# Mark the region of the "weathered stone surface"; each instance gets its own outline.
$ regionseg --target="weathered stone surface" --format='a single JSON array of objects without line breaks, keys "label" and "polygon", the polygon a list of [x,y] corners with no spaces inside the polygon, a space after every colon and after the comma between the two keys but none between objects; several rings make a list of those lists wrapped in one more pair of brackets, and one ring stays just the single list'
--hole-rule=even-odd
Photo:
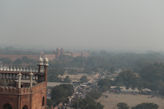
[{"label": "weathered stone surface", "polygon": [[27,106],[28,108],[29,109],[46,109],[46,96],[47,98],[46,92],[47,82],[43,82],[39,84],[38,84],[35,86],[31,88],[27,88],[15,89],[4,87],[3,89],[1,86],[0,95],[0,109],[3,109],[3,106],[6,104],[10,104],[12,107],[12,109],[23,109],[24,106]]}]

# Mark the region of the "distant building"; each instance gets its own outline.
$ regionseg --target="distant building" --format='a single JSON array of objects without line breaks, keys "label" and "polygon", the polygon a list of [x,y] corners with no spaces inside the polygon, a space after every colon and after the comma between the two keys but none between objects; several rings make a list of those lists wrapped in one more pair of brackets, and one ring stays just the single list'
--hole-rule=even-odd
[{"label": "distant building", "polygon": [[87,52],[80,51],[82,52],[78,52],[72,53],[72,57],[88,57],[89,55],[89,53]]},{"label": "distant building", "polygon": [[65,52],[63,48],[57,48],[55,52],[54,50],[54,54],[56,55],[56,58],[59,58],[63,56],[70,56],[75,58],[76,57],[88,57],[90,54],[88,52],[84,51],[74,52],[66,51]]},{"label": "distant building", "polygon": [[30,59],[37,60],[39,56],[40,55],[32,55],[26,54],[28,55],[15,54],[7,54],[9,55],[4,54],[0,54],[0,58],[7,58],[11,60],[12,61],[16,61],[14,60],[20,59],[24,57],[26,57]]},{"label": "distant building", "polygon": [[[24,58],[24,57],[35,60],[39,60],[38,59],[40,55],[41,54],[32,54],[34,55],[30,54],[25,54],[27,55],[23,54],[25,55],[15,54],[10,54],[8,55],[0,54],[0,58],[7,58],[11,60],[11,61],[15,61],[15,60]],[[56,55],[54,54],[43,54],[51,61],[55,59],[56,59]]]},{"label": "distant building", "polygon": [[64,52],[64,49],[62,48],[57,48],[55,52],[56,56],[56,58],[58,58],[62,56],[63,56]]},{"label": "distant building", "polygon": [[[52,53],[48,54],[40,53],[43,54],[51,61],[55,59],[58,59],[64,56],[68,56],[76,58],[74,57],[88,57],[90,54],[86,51],[78,51],[74,52],[68,51],[64,51],[64,49],[62,48],[58,48]],[[11,60],[12,61],[16,61],[17,59],[21,59],[25,57],[30,59],[37,60],[39,58],[40,54],[6,54],[8,55],[4,54],[0,54],[0,59],[3,58],[7,58]]]},{"label": "distant building", "polygon": [[46,109],[47,99],[47,76],[48,62],[48,58],[44,58],[44,59],[40,57],[38,68],[36,69],[15,68],[6,66],[4,68],[4,66],[0,68],[0,109]]}]

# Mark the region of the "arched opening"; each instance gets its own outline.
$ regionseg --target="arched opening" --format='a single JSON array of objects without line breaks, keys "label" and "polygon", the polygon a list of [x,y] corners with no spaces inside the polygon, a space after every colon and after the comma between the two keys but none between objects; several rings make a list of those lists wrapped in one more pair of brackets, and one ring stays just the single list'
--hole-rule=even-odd
[{"label": "arched opening", "polygon": [[45,104],[45,99],[43,95],[42,102],[42,106],[46,105]]},{"label": "arched opening", "polygon": [[28,106],[26,105],[21,109],[28,109]]},{"label": "arched opening", "polygon": [[12,106],[11,105],[7,103],[8,104],[4,104],[3,107],[3,109],[12,109]]}]

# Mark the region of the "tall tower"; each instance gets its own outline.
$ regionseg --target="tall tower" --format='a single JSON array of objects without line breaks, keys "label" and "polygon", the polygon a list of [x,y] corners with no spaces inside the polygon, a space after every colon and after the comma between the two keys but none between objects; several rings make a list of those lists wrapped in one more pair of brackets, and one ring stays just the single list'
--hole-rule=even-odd
[{"label": "tall tower", "polygon": [[38,69],[17,68],[15,68],[4,66],[0,68],[0,109],[46,109],[47,99],[47,76],[48,60],[45,56],[45,58],[40,57],[38,65]]}]

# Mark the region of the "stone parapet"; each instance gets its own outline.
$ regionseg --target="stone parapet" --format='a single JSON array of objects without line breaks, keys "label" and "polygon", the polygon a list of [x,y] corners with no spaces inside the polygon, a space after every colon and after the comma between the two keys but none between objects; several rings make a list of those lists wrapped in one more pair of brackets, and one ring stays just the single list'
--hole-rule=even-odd
[{"label": "stone parapet", "polygon": [[6,94],[11,95],[9,94],[16,95],[20,92],[19,91],[17,88],[13,87],[5,87],[1,86],[0,89],[0,94]]},{"label": "stone parapet", "polygon": [[40,83],[36,85],[31,88],[20,88],[10,87],[0,86],[0,94],[5,94],[20,95],[24,95],[28,94],[35,93],[41,90],[46,89],[47,85],[47,83],[45,82],[41,82],[43,83]]}]

